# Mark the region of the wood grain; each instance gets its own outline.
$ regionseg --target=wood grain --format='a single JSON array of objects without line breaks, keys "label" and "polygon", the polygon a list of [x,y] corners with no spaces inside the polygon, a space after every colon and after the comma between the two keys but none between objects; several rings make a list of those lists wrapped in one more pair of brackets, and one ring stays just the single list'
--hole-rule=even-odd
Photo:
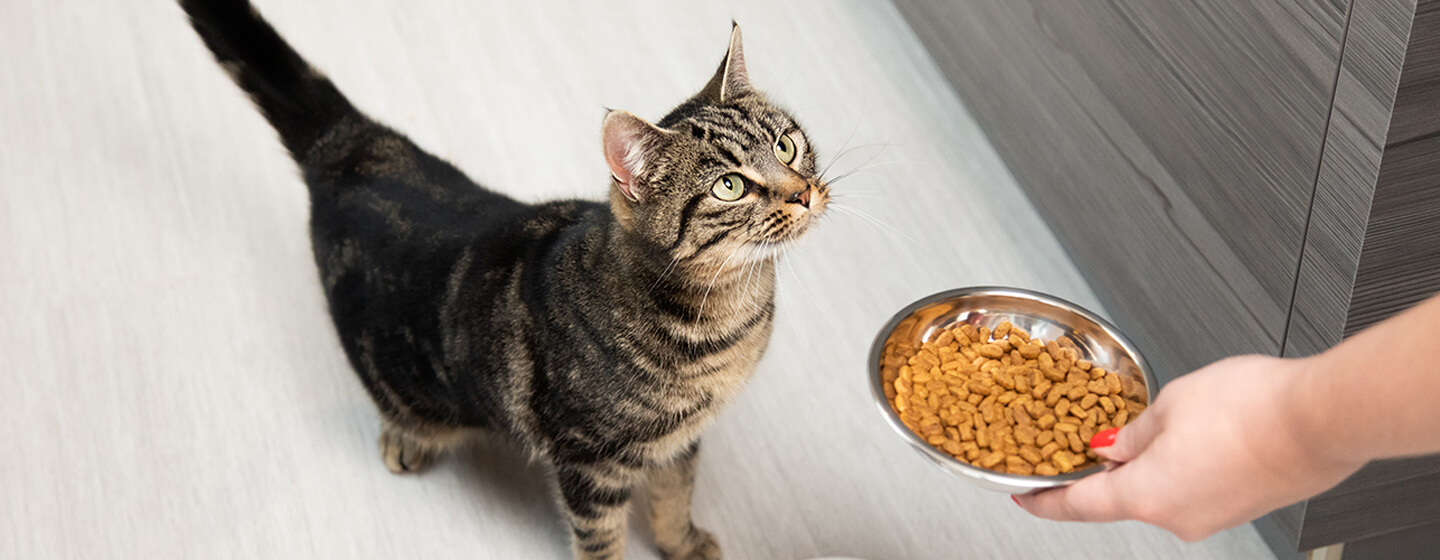
[{"label": "wood grain", "polygon": [[1435,535],[1440,532],[1440,523],[1414,527],[1377,537],[1347,541],[1344,547],[1343,560],[1388,560],[1433,557],[1436,552]]},{"label": "wood grain", "polygon": [[[512,448],[484,441],[417,477],[391,476],[377,457],[377,416],[335,342],[306,238],[306,193],[272,132],[208,56],[173,4],[151,0],[10,0],[0,31],[0,290],[0,558],[497,559],[565,558],[567,537],[540,476]],[[793,560],[826,555],[887,559],[1014,558],[1252,559],[1268,554],[1248,526],[1193,545],[1137,523],[1084,526],[1034,520],[1007,500],[943,474],[907,448],[880,419],[867,387],[863,360],[876,329],[903,305],[936,291],[965,285],[1002,284],[1042,290],[1100,310],[1096,298],[901,16],[885,2],[563,2],[345,0],[257,1],[262,12],[358,104],[486,183],[526,200],[603,196],[606,180],[597,131],[607,105],[654,118],[700,87],[720,60],[732,17],[744,26],[748,67],[755,82],[799,115],[827,162],[846,147],[832,174],[872,165],[835,185],[841,201],[889,226],[838,211],[781,267],[779,316],[772,345],[752,384],[710,430],[701,457],[694,516],[717,533],[730,559]],[[630,558],[656,559],[642,521],[633,527]]]},{"label": "wood grain", "polygon": [[[1299,541],[1300,548],[1304,550],[1336,543],[1375,537],[1413,527],[1434,525],[1440,518],[1440,471],[1370,487],[1353,494],[1340,493],[1311,499],[1307,509]],[[1436,539],[1432,538],[1429,542],[1435,545]]]},{"label": "wood grain", "polygon": [[1413,305],[1440,290],[1440,137],[1411,141],[1387,147],[1370,215],[1345,332],[1351,334]]},{"label": "wood grain", "polygon": [[[1355,0],[1338,83],[1283,355],[1295,357],[1319,353],[1362,328],[1409,306],[1439,287],[1435,275],[1440,259],[1430,247],[1437,242],[1435,220],[1428,216],[1440,211],[1440,198],[1426,195],[1435,190],[1435,145],[1425,146],[1422,132],[1431,126],[1434,99],[1440,98],[1440,59],[1435,55],[1436,34],[1440,32],[1440,1]],[[1436,512],[1426,508],[1428,497],[1416,491],[1427,477],[1440,474],[1440,456],[1373,463],[1334,489],[1308,501],[1301,514],[1292,508],[1271,514],[1271,525],[1298,529],[1276,535],[1262,529],[1262,535],[1279,547],[1305,549],[1364,538],[1377,547],[1386,534],[1404,527],[1436,521]]]},{"label": "wood grain", "polygon": [[1386,139],[1387,144],[1398,144],[1440,133],[1440,95],[1436,95],[1436,91],[1440,91],[1440,3],[1426,0],[1420,2],[1415,11],[1414,22],[1406,55],[1406,72],[1397,92],[1392,126]]},{"label": "wood grain", "polygon": [[969,106],[1109,309],[1156,366],[1160,379],[1169,379],[1226,355],[1251,352],[1278,354],[1291,296],[1303,230],[1338,60],[1346,3],[1239,2],[1220,7],[1209,2],[1113,2],[1081,4],[991,1],[970,3],[962,10],[934,0],[906,0],[897,3]]},{"label": "wood grain", "polygon": [[1372,488],[1440,472],[1440,456],[1422,456],[1416,457],[1376,461],[1338,485],[1317,497],[1317,500],[1340,495],[1357,493]]},{"label": "wood grain", "polygon": [[[1403,310],[1440,291],[1440,137],[1414,139],[1387,147],[1378,179],[1345,328],[1347,336]],[[1416,459],[1379,462],[1370,465],[1336,489],[1308,501],[1299,545],[1306,548],[1361,538],[1373,537],[1406,527],[1440,521],[1440,509],[1433,506],[1440,501],[1440,455]],[[1431,543],[1440,548],[1440,535],[1435,535]]]},{"label": "wood grain", "polygon": [[[1419,136],[1391,142],[1386,148],[1371,207],[1345,331],[1351,334],[1408,307],[1440,290],[1440,187],[1440,136]],[[1399,86],[1409,92],[1405,100],[1396,98],[1397,115],[1402,101],[1427,105],[1440,95],[1440,81],[1434,78],[1440,71],[1440,58],[1426,56],[1407,61]],[[1440,2],[1425,0],[1424,27],[1411,34],[1410,46],[1418,50],[1434,48],[1440,28]],[[1428,96],[1416,92],[1428,88]]]},{"label": "wood grain", "polygon": [[1311,356],[1341,341],[1349,314],[1352,294],[1385,143],[1410,36],[1410,16],[1415,10],[1415,0],[1355,0],[1326,135],[1286,332],[1281,355],[1290,357]]}]

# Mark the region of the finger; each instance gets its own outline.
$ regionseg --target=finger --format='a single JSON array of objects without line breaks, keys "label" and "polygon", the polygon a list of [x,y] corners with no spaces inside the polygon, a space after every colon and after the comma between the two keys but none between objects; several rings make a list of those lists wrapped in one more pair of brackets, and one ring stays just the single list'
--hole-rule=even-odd
[{"label": "finger", "polygon": [[1038,517],[1059,521],[1108,522],[1129,518],[1121,497],[1124,490],[1118,483],[1117,471],[1109,471],[1090,476],[1070,486],[1045,491],[1031,495],[1018,496],[1016,501],[1028,512]]},{"label": "finger", "polygon": [[[1132,422],[1126,425],[1115,434],[1113,444],[1104,445],[1102,440],[1106,439],[1104,432],[1098,433],[1092,438],[1091,446],[1096,453],[1110,461],[1123,462],[1130,462],[1140,455],[1162,431],[1161,415],[1149,410],[1147,414],[1141,414]],[[1099,448],[1095,444],[1102,444]]]}]

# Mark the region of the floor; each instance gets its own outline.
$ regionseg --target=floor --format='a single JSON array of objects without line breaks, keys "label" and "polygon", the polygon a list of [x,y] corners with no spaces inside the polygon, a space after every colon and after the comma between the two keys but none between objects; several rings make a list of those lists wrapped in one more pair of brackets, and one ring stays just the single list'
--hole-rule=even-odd
[{"label": "floor", "polygon": [[[305,193],[274,135],[210,59],[173,4],[162,0],[7,0],[0,36],[0,299],[0,540],[0,558],[482,558],[564,558],[568,537],[537,473],[503,442],[482,442],[420,476],[391,476],[378,458],[376,413],[343,358],[327,317],[307,243]],[[892,5],[862,0],[716,3],[337,0],[261,0],[258,7],[359,105],[490,185],[529,201],[564,196],[601,197],[606,184],[597,131],[605,106],[656,118],[701,86],[721,57],[732,17],[743,25],[752,79],[799,115],[835,170],[859,170],[836,186],[843,206],[781,269],[780,315],[771,347],[752,385],[708,433],[697,490],[695,517],[718,534],[729,558],[794,560],[830,554],[875,560],[965,558],[1247,559],[1272,557],[1248,525],[1191,545],[1142,524],[1062,525],[1027,517],[1006,498],[945,475],[909,449],[882,423],[865,382],[864,357],[876,329],[904,304],[936,291],[965,285],[1000,284],[1043,290],[1094,307],[1096,300]],[[632,525],[630,558],[657,558],[642,522]]]}]

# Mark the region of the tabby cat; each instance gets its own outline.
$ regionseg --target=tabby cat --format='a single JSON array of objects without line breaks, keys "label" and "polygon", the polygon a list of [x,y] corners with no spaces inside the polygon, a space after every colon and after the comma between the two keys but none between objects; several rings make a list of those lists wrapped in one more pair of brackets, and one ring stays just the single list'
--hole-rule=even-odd
[{"label": "tabby cat", "polygon": [[528,205],[477,185],[452,166],[356,110],[328,79],[309,66],[245,0],[180,0],[195,29],[222,66],[263,112],[298,165],[309,188],[313,251],[336,329],[350,362],[380,410],[382,461],[395,474],[422,469],[477,430],[502,433],[527,449],[545,468],[573,533],[572,550],[577,558],[622,558],[631,491],[646,489],[656,543],[666,558],[721,558],[717,540],[691,523],[690,508],[700,432],[748,380],[767,345],[774,315],[774,260],[782,247],[805,233],[826,207],[830,192],[816,174],[816,155],[795,120],[751,86],[736,26],[720,68],[701,91],[654,124],[624,111],[609,111],[601,124],[603,155],[611,173],[608,204],[576,199]]}]

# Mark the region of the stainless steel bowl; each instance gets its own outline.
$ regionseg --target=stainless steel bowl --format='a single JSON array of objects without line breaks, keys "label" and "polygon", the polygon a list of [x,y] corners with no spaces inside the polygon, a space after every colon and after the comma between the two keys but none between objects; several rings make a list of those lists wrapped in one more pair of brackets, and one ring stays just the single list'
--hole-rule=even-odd
[{"label": "stainless steel bowl", "polygon": [[1154,399],[1158,384],[1138,350],[1110,323],[1077,305],[1061,299],[1024,289],[997,287],[973,287],[945,291],[922,299],[901,310],[877,334],[870,353],[869,371],[872,391],[880,412],[896,433],[924,456],[943,469],[988,489],[1015,494],[1068,485],[1103,469],[1098,465],[1059,476],[1025,476],[996,472],[969,465],[931,446],[906,427],[885,397],[881,368],[884,346],[892,339],[923,343],[938,335],[942,329],[965,323],[992,328],[1006,321],[1036,337],[1048,340],[1066,336],[1073,340],[1088,360],[1144,386],[1147,404]]}]

